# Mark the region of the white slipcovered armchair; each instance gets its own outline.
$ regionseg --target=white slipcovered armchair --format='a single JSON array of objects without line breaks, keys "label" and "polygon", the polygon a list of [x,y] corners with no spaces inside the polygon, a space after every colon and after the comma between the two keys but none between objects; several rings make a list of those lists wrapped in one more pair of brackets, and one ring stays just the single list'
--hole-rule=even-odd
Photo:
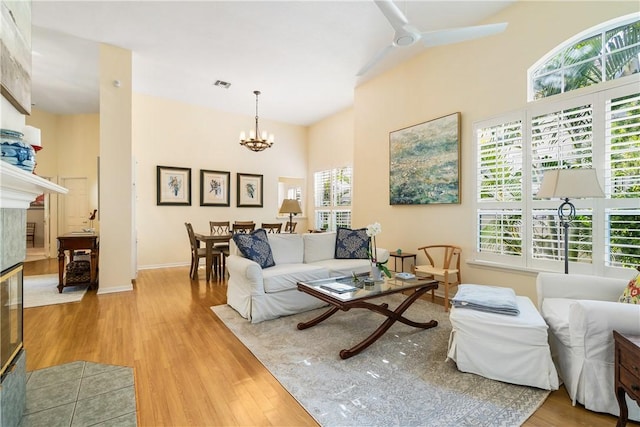
[{"label": "white slipcovered armchair", "polygon": [[[543,317],[549,326],[549,338],[552,356],[559,374],[574,404],[578,402],[584,405],[586,409],[618,415],[619,409],[614,390],[614,341],[612,331],[635,335],[640,335],[640,305],[617,303],[629,280],[574,274],[540,273],[537,277],[538,306]],[[640,407],[632,400],[627,397],[629,412],[629,419],[640,420]],[[631,272],[629,279],[633,278],[635,272]]]}]

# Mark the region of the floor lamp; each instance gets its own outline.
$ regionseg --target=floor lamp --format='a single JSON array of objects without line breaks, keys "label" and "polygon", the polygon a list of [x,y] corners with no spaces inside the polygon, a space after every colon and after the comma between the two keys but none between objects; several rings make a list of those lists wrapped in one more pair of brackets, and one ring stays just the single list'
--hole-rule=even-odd
[{"label": "floor lamp", "polygon": [[290,232],[293,232],[293,216],[303,212],[302,211],[299,202],[295,199],[284,199],[280,208],[279,213],[282,214],[289,214],[289,223],[291,227]]},{"label": "floor lamp", "polygon": [[568,200],[571,198],[601,198],[605,196],[598,180],[595,169],[557,169],[545,171],[540,188],[536,196],[538,198],[559,198],[565,200],[558,209],[558,215],[564,230],[564,272],[568,275],[568,268],[569,256],[568,252],[569,240],[568,233],[571,223],[575,217],[575,206]]}]

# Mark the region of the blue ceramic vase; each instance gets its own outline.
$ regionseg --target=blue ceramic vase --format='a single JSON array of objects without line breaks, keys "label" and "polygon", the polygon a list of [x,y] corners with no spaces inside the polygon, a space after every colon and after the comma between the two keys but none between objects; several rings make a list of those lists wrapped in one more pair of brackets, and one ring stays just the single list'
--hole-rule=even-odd
[{"label": "blue ceramic vase", "polygon": [[34,147],[22,140],[23,134],[19,132],[7,129],[0,129],[0,138],[1,160],[20,168],[32,174],[36,164]]}]

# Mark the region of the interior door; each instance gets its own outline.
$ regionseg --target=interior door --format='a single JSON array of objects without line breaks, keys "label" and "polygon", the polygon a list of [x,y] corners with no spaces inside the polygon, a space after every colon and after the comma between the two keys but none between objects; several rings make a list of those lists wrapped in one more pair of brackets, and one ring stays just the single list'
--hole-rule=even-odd
[{"label": "interior door", "polygon": [[74,231],[80,231],[85,228],[89,228],[89,205],[88,182],[88,178],[84,177],[78,178],[62,178],[61,185],[70,191],[61,198],[61,228],[65,234]]}]

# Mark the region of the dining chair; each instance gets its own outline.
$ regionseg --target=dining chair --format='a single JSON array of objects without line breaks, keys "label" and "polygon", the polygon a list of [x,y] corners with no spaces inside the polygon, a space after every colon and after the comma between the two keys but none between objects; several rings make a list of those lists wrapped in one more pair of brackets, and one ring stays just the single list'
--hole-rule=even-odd
[{"label": "dining chair", "polygon": [[295,222],[287,221],[285,225],[285,233],[294,233],[296,228],[297,223]]},{"label": "dining chair", "polygon": [[[422,250],[427,258],[429,263],[428,265],[415,265],[413,268],[413,273],[421,277],[434,279],[443,284],[444,290],[444,306],[445,312],[449,312],[449,291],[451,285],[457,286],[461,283],[460,262],[461,248],[457,246],[444,244],[446,245],[429,245],[418,248],[418,250]],[[434,301],[434,289],[431,292],[432,301]]]},{"label": "dining chair", "polygon": [[282,223],[262,223],[260,227],[264,229],[269,233],[281,233],[282,225]]},{"label": "dining chair", "polygon": [[212,235],[223,235],[230,234],[230,221],[211,221],[209,222],[210,226],[210,231]]},{"label": "dining chair", "polygon": [[244,233],[246,234],[250,233],[255,230],[255,223],[249,223],[251,224],[243,223],[237,223],[237,222],[233,224],[232,229],[232,234],[240,233]]},{"label": "dining chair", "polygon": [[[198,274],[198,269],[200,258],[206,258],[206,248],[200,247],[200,242],[196,239],[194,231],[191,223],[185,222],[185,226],[187,230],[189,238],[191,250],[191,260],[190,275],[191,279],[196,279]],[[212,267],[218,265],[221,252],[214,250],[213,255],[213,263]],[[213,269],[215,270],[217,275],[217,269]]]},{"label": "dining chair", "polygon": [[36,223],[34,222],[27,222],[26,225],[26,236],[27,244],[30,240],[32,247],[35,247],[35,233]]},{"label": "dining chair", "polygon": [[[210,234],[222,236],[223,235],[231,235],[231,228],[230,221],[210,221]],[[221,251],[220,261],[221,261],[218,265],[221,275],[225,275],[226,265],[226,257],[229,256],[229,242],[219,243],[214,243],[214,249]]]},{"label": "dining chair", "polygon": [[234,221],[234,224],[255,224],[254,221]]}]

